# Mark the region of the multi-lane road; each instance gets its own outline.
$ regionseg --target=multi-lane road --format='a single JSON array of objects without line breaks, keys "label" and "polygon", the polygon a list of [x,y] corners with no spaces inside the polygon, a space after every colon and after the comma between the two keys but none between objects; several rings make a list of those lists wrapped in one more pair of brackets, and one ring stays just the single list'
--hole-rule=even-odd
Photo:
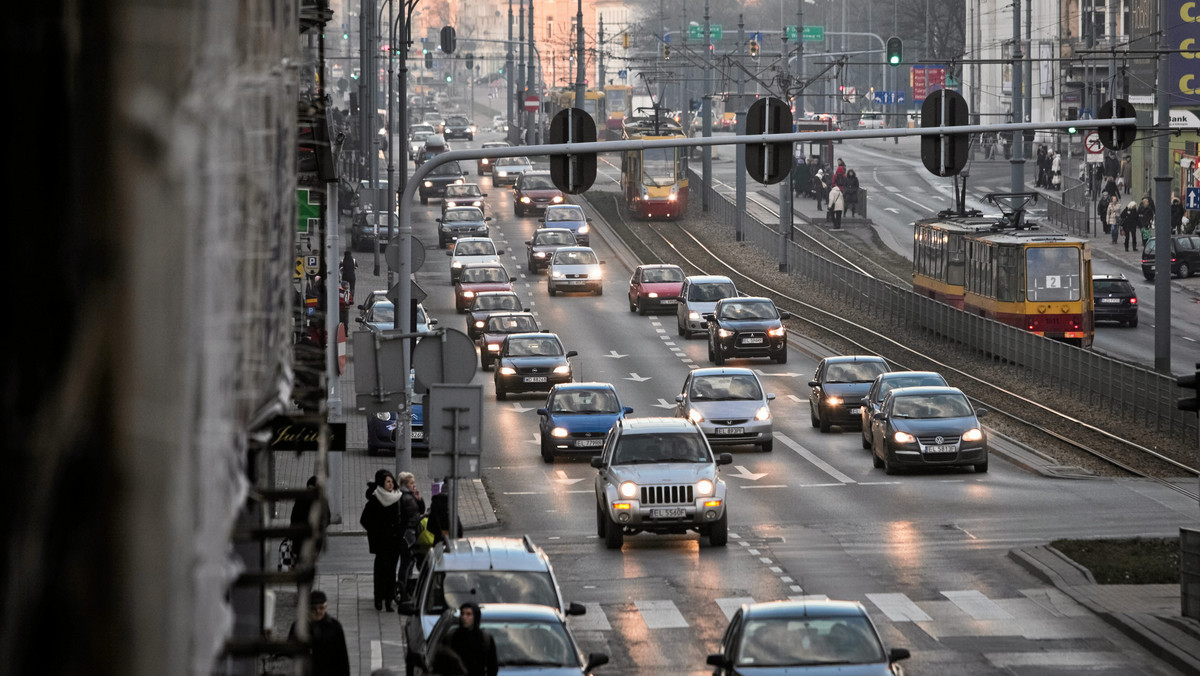
[{"label": "multi-lane road", "polygon": [[[806,382],[824,351],[820,345],[795,342],[785,366],[761,359],[734,362],[756,368],[769,391],[774,392],[775,452],[734,448],[734,463],[722,469],[729,488],[730,544],[714,549],[696,535],[627,537],[622,551],[609,551],[595,534],[593,480],[597,472],[584,461],[542,462],[538,450],[536,410],[544,394],[513,395],[495,402],[490,371],[475,374],[484,391],[486,438],[483,479],[500,523],[491,535],[531,535],[551,556],[567,599],[587,604],[588,614],[570,621],[585,651],[604,651],[613,658],[600,674],[709,673],[704,657],[716,649],[730,613],[742,602],[816,595],[863,601],[889,645],[914,651],[904,667],[911,673],[1174,673],[1052,587],[1039,582],[1007,558],[1008,550],[1064,537],[1174,536],[1180,526],[1198,527],[1196,504],[1158,484],[1134,480],[1072,481],[1046,479],[993,456],[988,475],[955,470],[890,477],[873,467],[855,429],[823,435],[809,423]],[[606,262],[605,295],[547,295],[544,276],[525,272],[524,242],[538,225],[536,217],[513,217],[511,192],[482,177],[496,240],[524,303],[574,351],[575,379],[612,382],[636,416],[668,415],[688,369],[708,364],[703,340],[677,338],[673,316],[643,317],[629,312],[625,295],[631,263],[603,225],[591,244]],[[463,330],[465,318],[455,312],[444,255],[429,255],[415,277],[429,295],[424,306],[446,326]],[[369,572],[372,562],[358,538],[334,538],[326,558],[342,572]],[[861,178],[913,172],[895,158],[877,162],[873,151],[845,149]],[[416,237],[434,243],[438,205],[414,208]],[[883,189],[872,205],[877,221],[889,212]],[[611,169],[602,169],[595,191],[613,190]],[[896,223],[914,218],[914,208],[894,214]],[[364,279],[362,264],[358,287],[383,280]]]}]

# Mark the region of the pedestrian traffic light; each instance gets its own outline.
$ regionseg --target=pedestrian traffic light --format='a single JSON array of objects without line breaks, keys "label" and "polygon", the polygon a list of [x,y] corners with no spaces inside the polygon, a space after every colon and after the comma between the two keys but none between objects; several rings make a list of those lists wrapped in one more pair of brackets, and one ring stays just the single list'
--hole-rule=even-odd
[{"label": "pedestrian traffic light", "polygon": [[670,44],[664,42],[663,49],[663,58],[669,60],[671,56]]},{"label": "pedestrian traffic light", "polygon": [[755,39],[751,39],[749,42],[749,55],[753,58],[759,58],[759,42]]},{"label": "pedestrian traffic light", "polygon": [[433,69],[433,55],[428,49],[424,50],[425,69]]},{"label": "pedestrian traffic light", "polygon": [[[1067,120],[1072,121],[1079,119],[1079,108],[1073,106],[1068,108],[1067,113]],[[1075,135],[1079,129],[1076,126],[1072,125],[1067,130],[1068,134]]]},{"label": "pedestrian traffic light", "polygon": [[887,63],[892,66],[896,66],[900,64],[902,60],[902,42],[899,37],[893,36],[888,39],[886,45]]}]

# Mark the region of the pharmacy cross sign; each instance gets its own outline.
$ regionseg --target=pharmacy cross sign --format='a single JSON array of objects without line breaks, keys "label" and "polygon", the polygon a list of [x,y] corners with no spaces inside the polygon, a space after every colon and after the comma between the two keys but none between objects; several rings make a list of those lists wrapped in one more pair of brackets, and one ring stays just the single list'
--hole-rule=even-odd
[{"label": "pharmacy cross sign", "polygon": [[297,189],[298,197],[298,209],[297,232],[301,234],[316,232],[318,228],[320,216],[321,194],[310,191],[310,189]]}]

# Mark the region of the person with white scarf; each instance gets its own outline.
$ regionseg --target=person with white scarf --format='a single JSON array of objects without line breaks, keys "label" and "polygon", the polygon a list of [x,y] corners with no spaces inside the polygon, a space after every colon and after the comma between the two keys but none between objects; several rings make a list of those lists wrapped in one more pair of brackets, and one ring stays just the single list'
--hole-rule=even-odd
[{"label": "person with white scarf", "polygon": [[400,502],[403,494],[400,490],[392,473],[384,468],[375,473],[375,481],[367,483],[366,497],[367,501],[360,518],[360,523],[367,532],[369,551],[375,555],[374,568],[374,603],[377,610],[393,611],[395,594],[397,567],[404,543],[400,512]]}]

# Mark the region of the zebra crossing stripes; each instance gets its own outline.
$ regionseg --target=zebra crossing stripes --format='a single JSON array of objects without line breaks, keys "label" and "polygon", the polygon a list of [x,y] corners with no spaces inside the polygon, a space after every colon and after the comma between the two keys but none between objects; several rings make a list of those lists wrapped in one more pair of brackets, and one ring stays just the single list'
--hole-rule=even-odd
[{"label": "zebra crossing stripes", "polygon": [[680,628],[685,628],[689,626],[685,618],[672,601],[668,600],[638,600],[635,604],[643,619],[649,629]]},{"label": "zebra crossing stripes", "polygon": [[942,591],[941,594],[947,598],[973,619],[978,620],[1009,620],[1014,618],[1011,614],[977,590],[966,590],[962,591]]},{"label": "zebra crossing stripes", "polygon": [[600,604],[595,602],[591,603],[584,603],[587,612],[581,616],[574,616],[570,618],[570,625],[573,631],[610,631],[612,628]]},{"label": "zebra crossing stripes", "polygon": [[727,598],[718,598],[714,600],[720,608],[727,620],[731,618],[741,605],[745,604],[754,603],[755,599],[751,597],[731,597]]},{"label": "zebra crossing stripes", "polygon": [[869,593],[865,595],[871,602],[893,622],[909,621],[922,622],[931,621],[931,617],[927,614],[903,593]]}]

